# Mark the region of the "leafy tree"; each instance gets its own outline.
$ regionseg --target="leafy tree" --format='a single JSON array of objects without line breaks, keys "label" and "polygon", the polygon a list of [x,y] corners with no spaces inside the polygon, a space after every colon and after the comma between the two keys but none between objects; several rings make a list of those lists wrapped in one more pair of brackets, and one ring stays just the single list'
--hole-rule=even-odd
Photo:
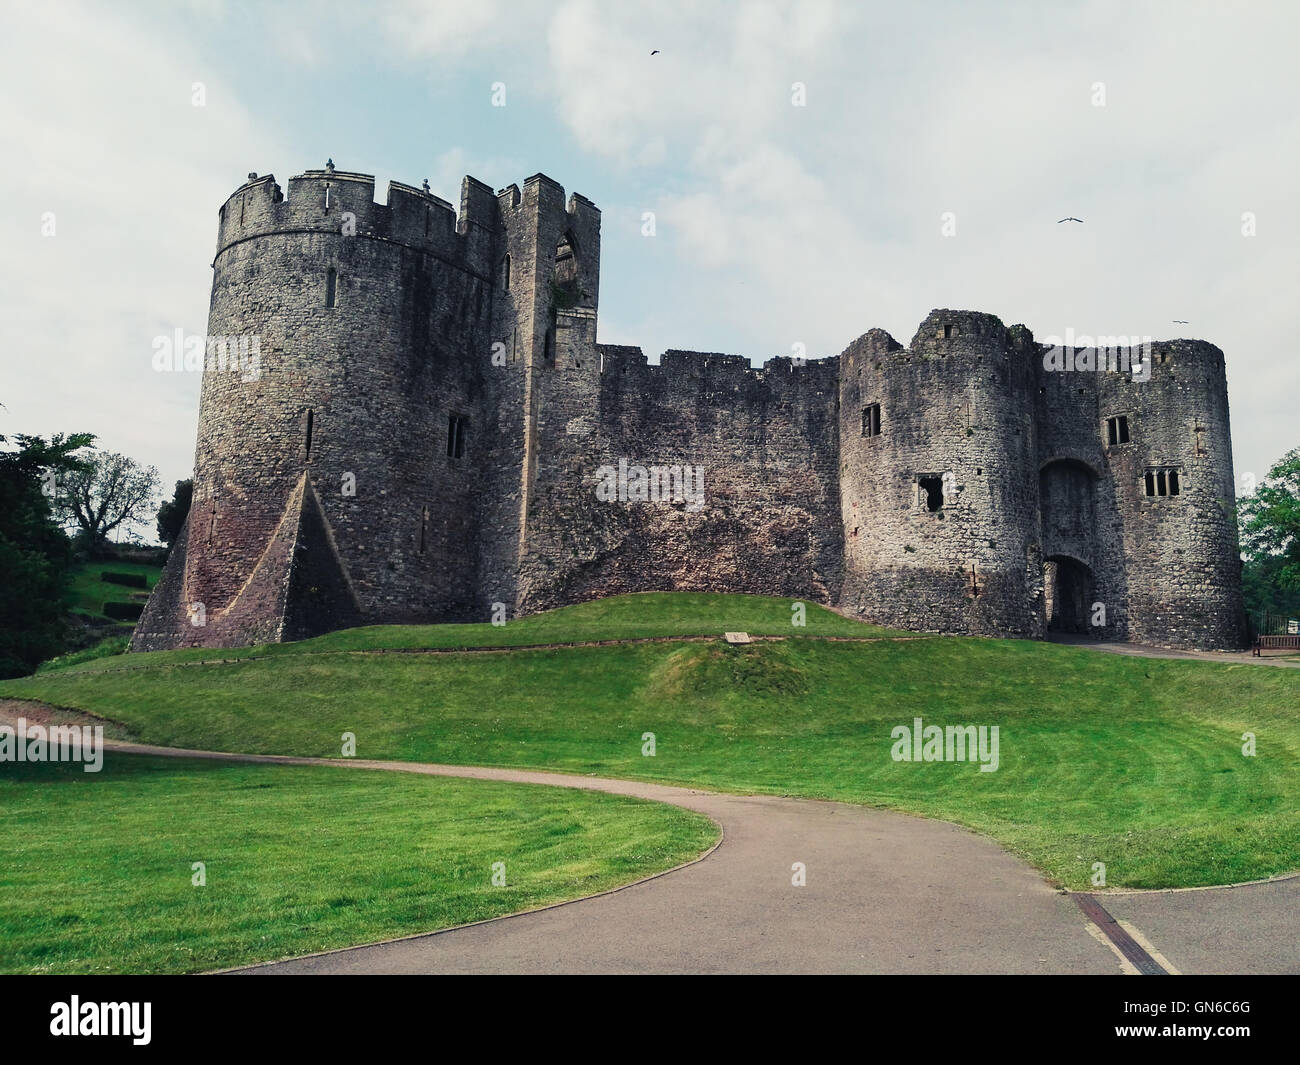
[{"label": "leafy tree", "polygon": [[81,468],[69,472],[61,484],[56,499],[56,512],[67,526],[76,526],[91,556],[106,554],[107,536],[116,529],[141,524],[156,500],[159,486],[157,470],[153,467],[144,467],[124,455],[112,452],[96,452],[86,457]]},{"label": "leafy tree", "polygon": [[1273,466],[1265,480],[1254,493],[1240,501],[1238,511],[1243,552],[1245,556],[1243,571],[1243,590],[1249,611],[1294,615],[1300,602],[1300,447],[1287,453]]},{"label": "leafy tree", "polygon": [[1244,551],[1252,561],[1277,560],[1277,577],[1282,587],[1300,592],[1300,447],[1287,453],[1273,466],[1268,475],[1252,495],[1245,498],[1240,505],[1242,543]]},{"label": "leafy tree", "polygon": [[179,534],[191,507],[193,486],[192,478],[175,482],[175,489],[173,498],[162,503],[157,514],[157,528],[159,539],[170,548]]},{"label": "leafy tree", "polygon": [[[71,543],[54,518],[51,502],[60,480],[82,471],[84,461],[73,453],[90,446],[95,438],[89,434],[55,435],[47,443],[43,438],[19,435],[12,440],[17,450],[0,451],[0,585],[4,591],[0,598],[0,678],[28,674],[43,660],[63,650],[67,639],[63,618],[72,556]],[[0,444],[8,444],[7,438],[0,435]]]}]

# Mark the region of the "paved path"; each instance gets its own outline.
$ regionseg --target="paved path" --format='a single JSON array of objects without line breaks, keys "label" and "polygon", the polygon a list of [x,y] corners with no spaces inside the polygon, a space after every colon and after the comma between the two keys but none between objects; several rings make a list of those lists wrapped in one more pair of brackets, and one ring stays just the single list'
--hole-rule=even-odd
[{"label": "paved path", "polygon": [[[738,796],[656,784],[531,771],[394,762],[241,755],[115,743],[110,748],[134,753],[280,764],[385,770],[590,789],[666,802],[705,814],[724,827],[724,842],[704,860],[623,889],[534,912],[426,935],[249,967],[244,973],[804,973],[1115,973],[1132,970],[1067,894],[1051,889],[1034,870],[988,839],[946,823],[840,803],[762,796]],[[1300,919],[1300,879],[1211,891],[1096,896],[1166,969],[1187,972],[1300,972],[1293,944]],[[791,884],[795,862],[806,866],[806,887]],[[1200,914],[1211,920],[1203,935]]]},{"label": "paved path", "polygon": [[1206,651],[1178,650],[1122,641],[1105,641],[1072,634],[1050,633],[1049,642],[1127,656],[1174,659],[1189,659],[1226,664],[1264,665],[1294,668],[1300,668],[1300,657],[1293,654],[1283,655],[1273,652],[1258,656],[1249,651]]}]

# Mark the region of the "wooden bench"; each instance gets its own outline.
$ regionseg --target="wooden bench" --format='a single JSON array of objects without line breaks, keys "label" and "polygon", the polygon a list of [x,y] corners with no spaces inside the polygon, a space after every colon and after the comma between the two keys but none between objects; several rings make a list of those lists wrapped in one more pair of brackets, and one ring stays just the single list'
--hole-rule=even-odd
[{"label": "wooden bench", "polygon": [[1258,635],[1252,650],[1253,656],[1262,656],[1262,652],[1266,650],[1300,650],[1300,635],[1293,634],[1289,635]]}]

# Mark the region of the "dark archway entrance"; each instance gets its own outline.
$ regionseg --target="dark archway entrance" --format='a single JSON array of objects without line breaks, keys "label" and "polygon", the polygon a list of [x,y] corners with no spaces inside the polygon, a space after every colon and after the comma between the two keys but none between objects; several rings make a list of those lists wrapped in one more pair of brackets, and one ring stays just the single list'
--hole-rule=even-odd
[{"label": "dark archway entrance", "polygon": [[1095,581],[1091,570],[1081,562],[1071,557],[1058,555],[1047,559],[1044,565],[1044,586],[1047,627],[1050,632],[1085,634],[1091,631],[1091,618],[1095,594]]}]

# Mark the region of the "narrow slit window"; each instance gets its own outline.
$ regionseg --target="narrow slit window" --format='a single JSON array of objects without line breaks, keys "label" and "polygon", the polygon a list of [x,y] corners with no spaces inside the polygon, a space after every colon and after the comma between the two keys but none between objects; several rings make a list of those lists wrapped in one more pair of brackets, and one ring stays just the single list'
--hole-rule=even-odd
[{"label": "narrow slit window", "polygon": [[880,404],[871,404],[864,408],[862,414],[862,435],[866,437],[873,437],[880,434]]},{"label": "narrow slit window", "polygon": [[455,414],[451,414],[448,419],[447,456],[452,459],[459,459],[464,456],[465,442],[465,418]]},{"label": "narrow slit window", "polygon": [[509,292],[511,280],[511,258],[508,253],[504,259],[502,277],[503,289]]},{"label": "narrow slit window", "polygon": [[427,505],[422,508],[419,532],[418,550],[420,554],[424,554],[426,549],[426,541],[429,511]]},{"label": "narrow slit window", "polygon": [[1194,429],[1194,449],[1196,457],[1205,457],[1208,453],[1206,446],[1206,429],[1202,426],[1196,426]]},{"label": "narrow slit window", "polygon": [[313,440],[314,420],[314,411],[309,408],[306,414],[304,448],[304,457],[306,461],[310,461]]},{"label": "narrow slit window", "polygon": [[327,270],[326,285],[326,307],[331,308],[335,307],[336,299],[337,275],[337,271],[332,267]]}]

